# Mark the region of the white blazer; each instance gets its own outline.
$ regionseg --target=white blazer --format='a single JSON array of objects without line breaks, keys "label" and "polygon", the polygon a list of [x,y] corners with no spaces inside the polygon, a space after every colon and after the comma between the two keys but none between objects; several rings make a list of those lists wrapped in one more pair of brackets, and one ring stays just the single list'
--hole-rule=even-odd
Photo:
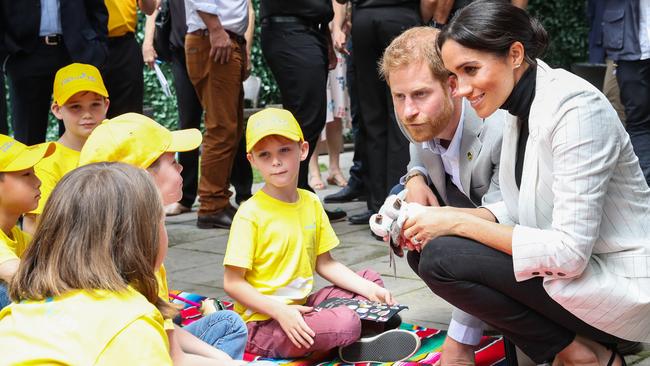
[{"label": "white blazer", "polygon": [[590,325],[624,339],[650,342],[650,192],[627,134],[610,104],[602,93],[587,82],[562,69],[553,69],[538,59],[535,97],[529,115],[529,137],[527,141],[520,192],[516,185],[514,173],[519,127],[513,115],[505,122],[499,179],[503,202],[486,205],[501,223],[515,224],[512,242],[514,272],[517,280],[522,281],[538,276],[543,278],[544,287],[551,297],[569,311]]}]

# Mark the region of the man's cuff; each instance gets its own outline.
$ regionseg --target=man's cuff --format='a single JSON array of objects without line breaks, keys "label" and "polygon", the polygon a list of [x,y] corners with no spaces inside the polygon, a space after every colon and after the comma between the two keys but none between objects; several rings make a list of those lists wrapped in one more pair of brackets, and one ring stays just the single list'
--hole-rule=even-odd
[{"label": "man's cuff", "polygon": [[424,167],[419,166],[415,166],[410,169],[405,175],[400,178],[399,183],[400,184],[405,185],[406,183],[406,178],[414,171],[416,171],[420,172],[427,182],[428,184],[430,183],[427,171]]},{"label": "man's cuff", "polygon": [[219,14],[217,5],[213,3],[205,2],[196,2],[194,3],[196,11],[201,11],[201,12],[210,14],[218,16]]},{"label": "man's cuff", "polygon": [[447,335],[456,341],[463,344],[475,346],[479,344],[481,338],[483,333],[483,327],[472,327],[462,324],[458,322],[453,319],[451,319]]}]

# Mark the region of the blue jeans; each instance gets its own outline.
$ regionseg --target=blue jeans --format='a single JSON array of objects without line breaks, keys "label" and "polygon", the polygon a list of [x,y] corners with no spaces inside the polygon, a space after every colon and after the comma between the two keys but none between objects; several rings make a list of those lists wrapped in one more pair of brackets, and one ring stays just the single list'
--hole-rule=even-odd
[{"label": "blue jeans", "polygon": [[0,282],[0,310],[1,310],[5,307],[11,303],[11,301],[8,297],[8,291],[7,287],[4,283]]},{"label": "blue jeans", "polygon": [[183,328],[203,341],[224,352],[236,360],[242,360],[247,340],[248,334],[246,325],[238,314],[229,310],[222,310],[204,317]]}]

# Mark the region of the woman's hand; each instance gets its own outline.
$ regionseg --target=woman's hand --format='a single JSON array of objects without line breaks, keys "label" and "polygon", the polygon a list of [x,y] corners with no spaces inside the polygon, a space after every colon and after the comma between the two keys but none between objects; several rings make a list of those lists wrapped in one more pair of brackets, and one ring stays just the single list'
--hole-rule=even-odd
[{"label": "woman's hand", "polygon": [[149,42],[144,42],[142,46],[143,61],[149,68],[153,69],[155,63],[157,58],[157,54],[153,46],[153,43]]},{"label": "woman's hand", "polygon": [[413,244],[422,247],[431,240],[441,236],[449,235],[453,235],[453,226],[463,219],[463,213],[458,212],[448,207],[428,207],[422,212],[413,217],[407,219],[403,226],[403,236]]},{"label": "woman's hand", "polygon": [[279,323],[281,327],[292,343],[298,348],[310,348],[313,343],[313,337],[315,336],[315,332],[306,324],[302,315],[312,311],[312,307],[297,305],[288,305],[283,307],[275,318]]}]

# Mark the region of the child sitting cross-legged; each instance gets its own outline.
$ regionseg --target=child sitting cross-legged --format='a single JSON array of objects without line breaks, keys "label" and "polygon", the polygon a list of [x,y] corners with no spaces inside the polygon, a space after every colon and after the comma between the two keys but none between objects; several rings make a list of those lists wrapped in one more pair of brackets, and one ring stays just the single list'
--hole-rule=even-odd
[{"label": "child sitting cross-legged", "polygon": [[10,303],[7,293],[7,285],[13,277],[19,266],[20,259],[27,248],[31,239],[29,235],[20,230],[16,225],[21,215],[34,209],[38,204],[40,196],[40,180],[36,177],[33,167],[42,159],[52,154],[56,148],[52,143],[41,144],[29,147],[5,135],[0,135],[0,310]]},{"label": "child sitting cross-legged", "polygon": [[[345,362],[389,362],[408,358],[418,349],[419,339],[412,332],[394,329],[360,341],[361,330],[377,324],[363,324],[356,312],[345,306],[315,312],[312,307],[327,299],[335,297],[367,299],[394,305],[394,300],[377,273],[371,270],[364,270],[356,273],[332,257],[331,252],[339,242],[318,198],[314,193],[296,188],[300,164],[308,155],[308,145],[296,120],[290,112],[280,109],[269,108],[250,116],[246,131],[246,147],[250,163],[258,169],[265,181],[263,188],[241,205],[233,221],[224,261],[224,290],[236,301],[235,308],[246,322],[249,333],[247,351],[264,357],[281,358],[301,357],[315,351],[326,351],[339,347],[339,354]],[[333,284],[312,294],[315,272]]]},{"label": "child sitting cross-legged", "polygon": [[163,325],[163,316],[171,317],[176,310],[158,297],[158,285],[154,272],[160,266],[167,251],[167,238],[164,227],[164,214],[159,194],[150,176],[142,170],[124,164],[103,163],[85,166],[70,172],[58,184],[44,208],[42,219],[10,285],[10,295],[15,302],[0,312],[0,352],[3,364],[94,365],[172,365]]}]

